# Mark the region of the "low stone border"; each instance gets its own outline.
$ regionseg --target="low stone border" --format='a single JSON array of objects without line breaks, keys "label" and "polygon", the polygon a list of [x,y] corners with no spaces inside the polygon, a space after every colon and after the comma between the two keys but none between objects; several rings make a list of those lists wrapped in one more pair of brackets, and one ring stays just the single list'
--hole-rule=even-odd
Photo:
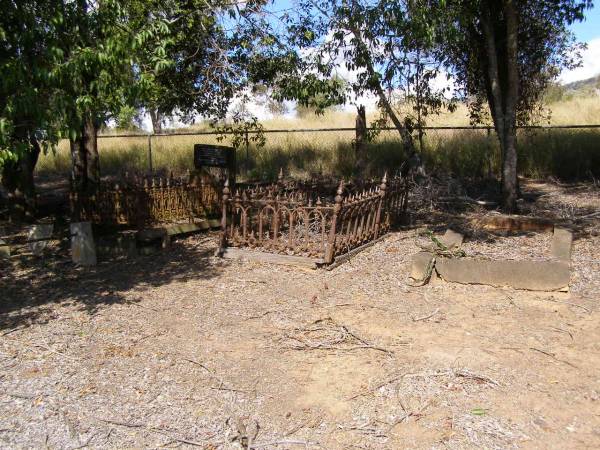
[{"label": "low stone border", "polygon": [[[568,230],[555,227],[553,236],[551,252],[553,260],[542,261],[494,260],[489,260],[478,258],[449,258],[437,256],[432,252],[418,252],[413,258],[410,277],[416,280],[426,282],[433,271],[444,281],[466,284],[483,284],[501,287],[507,286],[519,289],[542,291],[568,291],[570,279],[570,263],[573,234]],[[450,241],[446,239],[448,233],[439,241],[450,247]],[[454,235],[458,233],[451,232],[455,244],[458,240]]]}]

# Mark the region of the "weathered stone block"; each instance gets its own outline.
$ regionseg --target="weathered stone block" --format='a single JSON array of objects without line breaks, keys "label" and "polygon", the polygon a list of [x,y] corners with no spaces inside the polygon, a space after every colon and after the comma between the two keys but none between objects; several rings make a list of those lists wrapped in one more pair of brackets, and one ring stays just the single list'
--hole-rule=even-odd
[{"label": "weathered stone block", "polygon": [[144,243],[149,243],[156,240],[160,239],[162,248],[167,248],[170,244],[170,237],[168,233],[166,228],[160,227],[161,228],[156,228],[140,230],[137,234],[137,239]]},{"label": "weathered stone block", "polygon": [[417,252],[413,257],[412,261],[410,277],[415,280],[423,280],[428,273],[428,269],[432,263],[434,256],[431,252]]},{"label": "weathered stone block", "polygon": [[439,239],[446,247],[450,248],[455,247],[459,247],[462,245],[464,237],[463,235],[457,232],[450,229],[447,229],[444,235]]},{"label": "weathered stone block", "polygon": [[555,226],[553,238],[551,246],[551,251],[552,257],[566,262],[570,262],[571,258],[572,244],[573,237],[572,233],[568,230],[561,228],[556,228]]},{"label": "weathered stone block", "polygon": [[5,259],[10,257],[11,255],[11,249],[10,247],[4,240],[0,239],[0,259]]},{"label": "weathered stone block", "polygon": [[181,224],[176,224],[168,226],[166,230],[168,236],[172,236],[189,233],[197,231],[201,229],[199,225],[195,223],[183,223]]},{"label": "weathered stone block", "polygon": [[100,259],[110,259],[123,256],[126,257],[135,257],[138,253],[137,248],[136,231],[123,231],[112,235],[102,236],[97,239],[97,244],[96,248],[97,252],[97,257]]},{"label": "weathered stone block", "polygon": [[483,284],[497,286],[508,286],[519,289],[550,291],[563,290],[567,289],[570,279],[569,265],[563,262],[547,261],[495,261],[463,258],[459,259],[436,258],[436,269],[441,278],[446,281],[468,284]]},{"label": "weathered stone block", "polygon": [[28,245],[32,253],[37,256],[41,256],[44,250],[48,245],[53,232],[54,224],[38,224],[32,226],[29,231],[27,237]]},{"label": "weathered stone block", "polygon": [[92,227],[90,222],[80,222],[76,223],[71,223],[70,227],[71,239],[71,247],[72,259],[74,263],[85,266],[92,266],[97,264],[96,250],[93,236]]}]

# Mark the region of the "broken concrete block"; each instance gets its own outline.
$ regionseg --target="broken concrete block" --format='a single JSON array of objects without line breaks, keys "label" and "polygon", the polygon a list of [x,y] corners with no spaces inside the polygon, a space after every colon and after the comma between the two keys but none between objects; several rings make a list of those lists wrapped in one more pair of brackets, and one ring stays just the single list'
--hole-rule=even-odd
[{"label": "broken concrete block", "polygon": [[92,266],[97,264],[96,250],[93,236],[92,227],[90,222],[80,222],[76,223],[71,223],[70,227],[71,239],[71,247],[72,259],[74,263],[85,266]]},{"label": "broken concrete block", "polygon": [[33,254],[37,256],[41,256],[44,250],[48,245],[53,232],[54,224],[38,224],[32,226],[28,233],[27,239],[29,248]]},{"label": "broken concrete block", "polygon": [[0,259],[5,259],[10,257],[11,255],[11,249],[10,247],[4,240],[0,239]]},{"label": "broken concrete block", "polygon": [[519,289],[547,291],[567,290],[570,279],[569,265],[563,262],[545,261],[499,261],[461,258],[459,259],[437,258],[435,267],[442,280],[467,284],[483,284],[495,286],[508,286]]},{"label": "broken concrete block", "polygon": [[444,235],[439,239],[445,246],[449,248],[456,247],[461,247],[464,237],[463,235],[457,232],[450,229],[447,229]]},{"label": "broken concrete block", "polygon": [[434,257],[433,253],[427,252],[417,252],[413,257],[412,261],[410,277],[415,280],[424,280],[428,274],[428,270],[430,270],[430,266]]},{"label": "broken concrete block", "polygon": [[551,246],[551,253],[552,257],[557,259],[561,261],[570,262],[571,258],[572,245],[573,235],[569,230],[555,227],[554,232],[553,238]]}]

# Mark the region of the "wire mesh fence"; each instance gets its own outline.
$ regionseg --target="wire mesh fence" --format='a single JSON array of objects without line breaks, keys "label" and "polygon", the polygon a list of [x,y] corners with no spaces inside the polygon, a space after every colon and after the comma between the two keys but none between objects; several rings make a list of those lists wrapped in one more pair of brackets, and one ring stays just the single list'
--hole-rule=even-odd
[{"label": "wire mesh fence", "polygon": [[[265,145],[259,148],[252,140],[254,132],[250,131],[237,151],[238,169],[243,178],[254,179],[258,178],[275,179],[281,167],[294,176],[309,176],[317,174],[332,174],[351,177],[356,168],[354,150],[355,128],[317,128],[264,130]],[[518,132],[518,145],[520,169],[523,175],[533,177],[555,176],[564,179],[600,177],[600,125],[522,126]],[[100,135],[98,141],[101,168],[104,175],[117,175],[127,171],[166,173],[181,173],[193,168],[193,144],[230,144],[233,135],[214,131],[195,132],[191,131],[151,135],[128,134]],[[415,138],[427,168],[432,171],[442,171],[460,176],[488,177],[499,174],[501,157],[498,141],[492,127],[423,127],[422,140]],[[368,145],[368,169],[375,173],[390,167],[395,167],[406,159],[397,130],[388,128],[379,131]],[[70,166],[69,142],[61,142],[55,153],[43,156],[37,170],[41,173],[68,173]]]}]

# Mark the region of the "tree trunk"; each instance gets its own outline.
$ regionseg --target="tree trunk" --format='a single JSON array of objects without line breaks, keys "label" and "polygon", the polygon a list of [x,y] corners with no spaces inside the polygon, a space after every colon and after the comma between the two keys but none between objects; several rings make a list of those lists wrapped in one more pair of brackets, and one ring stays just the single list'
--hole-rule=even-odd
[{"label": "tree trunk", "polygon": [[91,116],[85,118],[80,134],[75,140],[70,140],[71,159],[72,163],[71,180],[71,185],[73,197],[72,204],[72,215],[74,220],[80,220],[83,204],[83,198],[94,194],[98,188],[100,181],[99,158],[97,143],[97,127]]},{"label": "tree trunk", "polygon": [[83,128],[82,142],[86,156],[87,183],[86,190],[89,195],[93,195],[98,189],[100,181],[100,173],[99,156],[97,142],[97,131],[98,127],[94,120],[89,115],[85,121]]},{"label": "tree trunk", "polygon": [[158,134],[162,133],[162,116],[158,110],[153,108],[149,110],[149,114],[150,116],[154,134]]},{"label": "tree trunk", "polygon": [[38,140],[31,139],[29,149],[14,162],[10,162],[5,164],[2,171],[2,182],[8,193],[8,203],[9,219],[11,223],[34,222],[37,209],[37,203],[34,179],[34,170],[38,160],[41,149]]},{"label": "tree trunk", "polygon": [[[481,24],[484,40],[484,46],[487,63],[487,71],[488,101],[494,124],[500,144],[502,159],[501,185],[502,191],[502,205],[505,212],[514,213],[517,209],[517,194],[518,190],[517,167],[516,109],[518,98],[518,70],[517,13],[513,0],[504,0],[501,6],[505,23],[500,28],[500,37],[496,36],[496,29],[492,24],[496,18],[492,16],[497,14],[488,2],[483,3],[481,13]],[[497,44],[504,41],[505,47]],[[506,61],[502,65],[499,61]]]},{"label": "tree trunk", "polygon": [[358,176],[364,176],[366,168],[366,154],[367,132],[366,113],[364,105],[357,106],[357,112],[355,130],[356,135],[355,138],[355,156]]},{"label": "tree trunk", "polygon": [[368,56],[365,62],[366,68],[370,78],[371,85],[377,94],[380,104],[388,115],[400,135],[405,151],[409,157],[415,154],[416,152],[413,139],[411,134],[398,117],[384,91],[379,80],[379,75],[376,71],[368,49],[363,40],[361,31],[357,28],[351,26],[349,30],[353,33],[358,45],[363,47]]},{"label": "tree trunk", "polygon": [[518,63],[518,46],[517,37],[518,33],[517,16],[514,0],[505,0],[505,14],[507,39],[506,40],[506,63],[507,78],[505,98],[505,123],[503,165],[503,182],[502,186],[503,202],[503,207],[507,212],[514,213],[517,209],[518,184],[517,179],[517,158],[516,111],[519,92]]}]

